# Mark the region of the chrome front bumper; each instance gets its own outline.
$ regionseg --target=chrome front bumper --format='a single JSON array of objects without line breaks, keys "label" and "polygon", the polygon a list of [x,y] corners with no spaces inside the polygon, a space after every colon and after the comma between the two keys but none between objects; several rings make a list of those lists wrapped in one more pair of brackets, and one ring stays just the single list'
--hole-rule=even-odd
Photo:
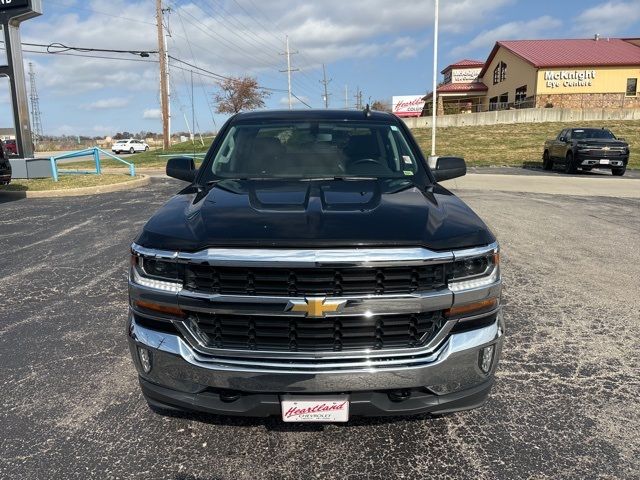
[{"label": "chrome front bumper", "polygon": [[[436,395],[444,395],[474,388],[487,382],[495,371],[503,344],[504,328],[502,313],[498,311],[495,322],[485,327],[450,335],[434,348],[404,357],[388,357],[372,356],[333,362],[296,359],[282,360],[254,359],[214,356],[196,351],[179,335],[155,331],[136,323],[134,316],[130,313],[128,325],[129,346],[138,372],[144,381],[184,393],[198,393],[210,388],[255,393],[318,393],[372,391],[417,388],[427,388]],[[479,366],[479,355],[481,348],[495,344],[494,360],[488,374],[483,373]],[[148,374],[143,371],[138,353],[138,346],[151,351],[151,370]]]}]

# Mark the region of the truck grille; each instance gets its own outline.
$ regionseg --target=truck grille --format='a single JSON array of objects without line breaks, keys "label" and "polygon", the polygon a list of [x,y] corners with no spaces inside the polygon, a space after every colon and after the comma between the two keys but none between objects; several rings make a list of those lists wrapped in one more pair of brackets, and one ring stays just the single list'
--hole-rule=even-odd
[{"label": "truck grille", "polygon": [[211,293],[235,295],[257,295],[290,296],[320,295],[331,296],[356,295],[403,294],[441,288],[445,286],[445,268],[443,264],[419,266],[368,268],[363,267],[351,268],[254,268],[218,267],[187,264],[185,268],[185,285],[187,289]]},{"label": "truck grille", "polygon": [[436,335],[444,323],[441,312],[428,312],[416,314],[380,315],[369,318],[364,316],[346,317],[308,318],[263,316],[217,315],[195,313],[190,316],[189,322],[193,331],[208,348],[268,351],[291,351],[300,352],[333,351],[418,347],[427,343]]}]

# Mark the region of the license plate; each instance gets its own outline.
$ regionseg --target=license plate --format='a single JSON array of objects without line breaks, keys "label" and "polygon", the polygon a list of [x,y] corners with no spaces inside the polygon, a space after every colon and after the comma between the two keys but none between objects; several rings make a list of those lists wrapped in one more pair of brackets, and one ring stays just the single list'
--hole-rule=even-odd
[{"label": "license plate", "polygon": [[610,163],[610,160],[606,159],[601,159],[599,162],[600,164],[607,165]]},{"label": "license plate", "polygon": [[347,422],[349,419],[349,395],[308,396],[285,395],[281,397],[281,404],[282,418],[284,422]]}]

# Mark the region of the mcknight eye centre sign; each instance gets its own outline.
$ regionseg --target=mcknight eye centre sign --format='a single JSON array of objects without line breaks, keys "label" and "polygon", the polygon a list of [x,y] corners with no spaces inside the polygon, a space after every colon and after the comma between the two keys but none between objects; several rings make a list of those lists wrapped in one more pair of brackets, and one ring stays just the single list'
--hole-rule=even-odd
[{"label": "mcknight eye centre sign", "polygon": [[547,88],[574,87],[587,87],[591,86],[596,77],[596,70],[566,70],[564,71],[548,71],[544,72],[544,79]]}]

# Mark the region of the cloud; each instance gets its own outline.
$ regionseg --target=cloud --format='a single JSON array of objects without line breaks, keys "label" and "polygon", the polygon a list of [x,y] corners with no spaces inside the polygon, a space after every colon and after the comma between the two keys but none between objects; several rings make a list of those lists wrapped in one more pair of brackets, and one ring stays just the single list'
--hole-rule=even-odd
[{"label": "cloud", "polygon": [[97,110],[112,109],[121,108],[126,106],[130,104],[130,99],[126,98],[116,97],[112,97],[114,98],[101,99],[85,105],[82,107],[87,110]]},{"label": "cloud", "polygon": [[162,118],[162,114],[160,109],[145,109],[143,113],[143,118],[146,119],[160,119]]},{"label": "cloud", "polygon": [[597,5],[582,12],[574,21],[574,31],[579,33],[584,37],[589,37],[597,33],[606,36],[611,36],[624,31],[635,23],[640,20],[640,0],[633,0],[635,1],[621,2],[611,1]]},{"label": "cloud", "polygon": [[[273,0],[257,11],[253,0],[238,0],[215,9],[207,2],[185,2],[175,6],[170,16],[169,48],[171,55],[223,75],[258,75],[265,86],[282,87],[284,77],[278,70],[284,69],[284,31],[289,34],[292,48],[301,52],[292,57],[295,67],[306,73],[319,70],[322,64],[348,59],[367,58],[388,55],[403,59],[415,57],[429,42],[422,39],[425,30],[430,30],[433,23],[433,0],[417,0],[410,2],[390,2],[386,0],[325,0],[321,2],[281,0]],[[157,50],[153,3],[146,0],[112,0],[108,2],[89,0],[82,15],[71,13],[55,14],[47,12],[47,22],[26,23],[23,35],[25,42],[40,43],[60,42],[64,44],[100,48]],[[153,91],[157,89],[158,69],[156,54],[147,59],[114,54],[126,58],[119,62],[59,55],[47,57],[39,75],[44,86],[61,95],[96,91],[111,87],[129,91]],[[450,0],[441,3],[441,28],[452,32],[465,31],[477,25],[479,20],[513,0]],[[173,83],[177,85],[189,83],[188,74],[178,69],[182,65],[172,60]],[[294,86],[311,96],[310,82],[294,77]],[[118,17],[118,34],[114,35],[113,18],[89,11],[94,10]],[[411,43],[393,41],[398,34],[415,40]],[[211,86],[214,79],[204,79]]]},{"label": "cloud", "polygon": [[[292,106],[295,107],[299,107],[308,108],[302,102],[309,104],[310,102],[309,98],[305,96],[301,95],[297,95],[298,98],[292,97]],[[279,103],[281,107],[288,107],[288,96],[284,96],[279,99]]]},{"label": "cloud", "polygon": [[519,39],[531,39],[545,37],[549,31],[561,27],[562,23],[559,19],[549,16],[543,16],[527,21],[519,21],[509,22],[492,29],[483,31],[477,35],[465,45],[459,46],[450,51],[453,56],[460,57],[472,52],[482,52],[486,58],[496,41],[502,40]]}]

